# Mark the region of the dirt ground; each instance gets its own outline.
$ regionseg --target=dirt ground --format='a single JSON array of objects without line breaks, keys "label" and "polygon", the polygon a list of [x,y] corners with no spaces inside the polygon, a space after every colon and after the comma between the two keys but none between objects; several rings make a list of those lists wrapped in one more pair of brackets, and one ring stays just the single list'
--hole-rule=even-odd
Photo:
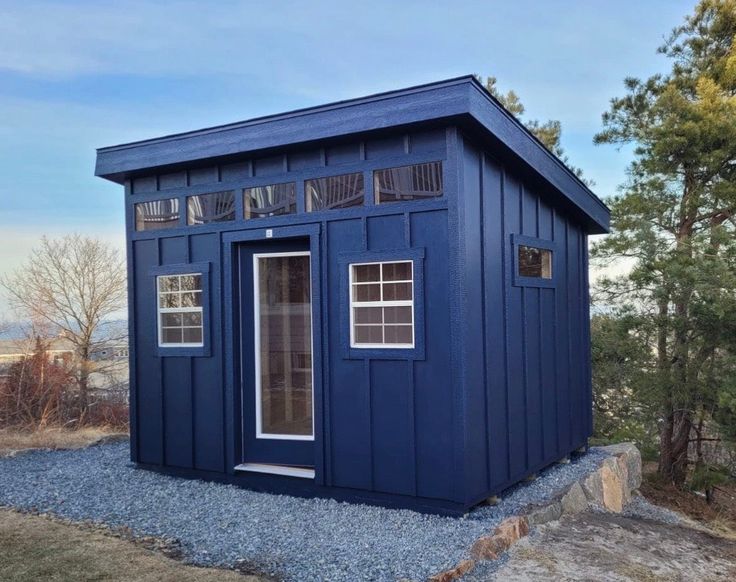
[{"label": "dirt ground", "polygon": [[138,544],[92,529],[64,523],[42,516],[27,515],[0,508],[0,579],[4,582],[27,582],[33,580],[41,580],[51,582],[89,582],[93,581],[122,582],[259,582],[258,578],[230,571],[192,567],[145,548]]},{"label": "dirt ground", "polygon": [[123,438],[127,435],[116,430],[103,427],[90,427],[76,430],[68,430],[57,428],[51,428],[33,431],[23,431],[4,429],[0,429],[0,457],[30,449],[73,449],[82,448],[106,438]]},{"label": "dirt ground", "polygon": [[736,581],[736,541],[715,536],[700,530],[640,519],[634,519],[611,514],[583,513],[540,527],[534,534],[522,540],[510,550],[508,560],[486,579],[502,581],[511,580],[516,582],[557,580],[562,581],[583,580],[601,582],[635,581],[640,582],[681,581]]}]

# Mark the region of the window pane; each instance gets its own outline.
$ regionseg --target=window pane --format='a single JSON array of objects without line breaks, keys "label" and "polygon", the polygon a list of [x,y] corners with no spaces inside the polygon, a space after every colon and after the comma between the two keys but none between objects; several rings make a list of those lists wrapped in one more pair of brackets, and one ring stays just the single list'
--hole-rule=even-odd
[{"label": "window pane", "polygon": [[364,196],[364,180],[362,172],[337,176],[333,176],[305,181],[305,191],[307,211],[344,208],[363,205]]},{"label": "window pane", "polygon": [[384,307],[384,323],[393,323],[412,324],[412,315],[413,308],[410,306],[402,306],[398,307]]},{"label": "window pane", "polygon": [[162,327],[176,327],[182,325],[182,314],[178,313],[162,313],[161,316],[161,323]]},{"label": "window pane", "polygon": [[136,223],[136,231],[142,231],[174,228],[179,226],[179,200],[175,198],[139,203],[135,205]]},{"label": "window pane", "polygon": [[408,281],[412,280],[412,263],[408,262],[404,262],[400,263],[387,263],[383,264],[383,281],[399,281],[401,280]]},{"label": "window pane", "polygon": [[398,344],[412,344],[412,327],[407,325],[397,326],[387,325],[384,327],[385,343],[389,344],[393,343]]},{"label": "window pane", "polygon": [[182,343],[182,328],[162,328],[162,341],[164,344],[171,343]]},{"label": "window pane", "polygon": [[382,326],[378,325],[355,325],[354,338],[355,343],[372,344],[379,344],[383,343],[383,333]]},{"label": "window pane", "polygon": [[196,327],[192,328],[183,328],[183,343],[202,343],[202,327]]},{"label": "window pane", "polygon": [[243,189],[244,211],[244,216],[246,219],[272,216],[296,213],[296,187],[295,183],[286,183],[250,188]]},{"label": "window pane", "polygon": [[551,279],[552,275],[552,253],[549,249],[545,249],[523,245],[519,245],[518,250],[519,275],[525,277],[533,277],[538,278]]},{"label": "window pane", "polygon": [[181,307],[201,307],[201,292],[185,292],[181,294]]},{"label": "window pane", "polygon": [[196,275],[183,275],[180,282],[182,291],[201,290],[202,286],[201,275]]},{"label": "window pane", "polygon": [[299,435],[313,435],[311,358],[312,346],[311,323],[311,292],[308,274],[310,270],[310,260],[308,256],[288,257],[267,257],[259,259],[257,266],[257,282],[258,310],[256,318],[260,339],[259,347],[260,371],[261,431],[266,434]]},{"label": "window pane", "polygon": [[160,296],[160,308],[174,308],[181,307],[181,295],[178,293],[161,293]]},{"label": "window pane", "polygon": [[387,301],[412,300],[412,283],[385,283],[383,286],[383,300]]},{"label": "window pane", "polygon": [[353,286],[354,292],[354,301],[360,302],[371,301],[380,301],[381,298],[380,293],[380,284],[361,284]]},{"label": "window pane", "polygon": [[183,326],[202,326],[202,312],[187,312],[182,314],[183,318]]},{"label": "window pane", "polygon": [[374,186],[377,203],[396,202],[406,200],[421,200],[441,196],[443,192],[442,171],[442,162],[432,162],[428,163],[374,171]]},{"label": "window pane", "polygon": [[354,310],[354,323],[375,323],[379,324],[382,323],[382,307],[356,307]]},{"label": "window pane", "polygon": [[162,276],[158,277],[159,291],[177,291],[181,288],[179,286],[180,282],[179,277],[177,274],[176,276]]},{"label": "window pane", "polygon": [[230,221],[235,220],[235,198],[234,191],[224,191],[213,193],[203,194],[195,196],[191,196],[187,198],[187,224],[192,225]]},{"label": "window pane", "polygon": [[353,268],[353,272],[354,282],[376,282],[380,281],[380,273],[381,265],[377,262],[376,264],[356,265]]}]

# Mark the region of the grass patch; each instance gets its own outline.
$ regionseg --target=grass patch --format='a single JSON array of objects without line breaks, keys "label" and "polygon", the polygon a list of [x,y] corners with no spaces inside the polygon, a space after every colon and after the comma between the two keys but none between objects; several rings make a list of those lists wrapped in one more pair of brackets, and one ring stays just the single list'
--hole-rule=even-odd
[{"label": "grass patch", "polygon": [[33,431],[26,431],[7,429],[0,429],[0,456],[5,456],[20,451],[31,449],[72,449],[83,448],[103,439],[118,435],[122,438],[124,434],[117,430],[106,427],[86,427],[75,430],[56,428],[41,429]]},{"label": "grass patch", "polygon": [[188,566],[133,543],[93,529],[62,523],[46,517],[18,513],[7,509],[0,509],[0,580],[7,582],[26,582],[30,580],[43,580],[53,582],[84,582],[99,581],[122,582],[136,581],[145,582],[258,582],[263,579],[252,576],[245,576],[233,571]]}]

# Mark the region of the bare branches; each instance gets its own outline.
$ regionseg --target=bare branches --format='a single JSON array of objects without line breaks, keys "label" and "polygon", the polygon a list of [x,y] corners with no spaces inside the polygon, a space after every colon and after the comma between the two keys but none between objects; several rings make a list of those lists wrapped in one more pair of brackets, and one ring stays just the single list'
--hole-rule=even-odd
[{"label": "bare branches", "polygon": [[0,278],[0,286],[5,288],[13,305],[32,319],[44,320],[63,331],[76,344],[88,343],[102,320],[125,307],[125,264],[120,252],[97,240],[73,234],[54,241],[43,237],[40,246],[32,251],[30,258],[24,266],[10,275]]},{"label": "bare branches", "polygon": [[77,365],[77,379],[82,400],[86,402],[86,396],[90,365],[89,359],[96,342],[110,339],[99,336],[105,330],[105,322],[126,306],[126,271],[124,259],[119,251],[98,240],[78,235],[69,235],[59,239],[42,238],[39,246],[33,250],[25,265],[13,273],[0,278],[0,284],[7,292],[14,307],[28,316],[32,321],[43,321],[65,336],[75,346]]}]

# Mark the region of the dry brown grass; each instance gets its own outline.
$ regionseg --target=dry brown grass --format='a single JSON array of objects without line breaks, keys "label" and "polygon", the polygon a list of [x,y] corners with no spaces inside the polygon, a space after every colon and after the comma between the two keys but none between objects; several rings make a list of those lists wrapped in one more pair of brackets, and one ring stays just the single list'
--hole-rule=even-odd
[{"label": "dry brown grass", "polygon": [[23,431],[7,429],[0,429],[0,456],[6,456],[13,453],[30,449],[72,449],[83,448],[105,438],[120,436],[122,439],[125,435],[117,430],[105,427],[87,427],[76,430],[70,430],[58,428],[50,428],[33,431]]},{"label": "dry brown grass", "polygon": [[98,581],[123,582],[260,582],[259,578],[229,571],[188,566],[128,541],[98,531],[63,523],[41,516],[27,515],[0,508],[0,580],[7,582],[26,582],[30,580],[45,580],[57,582],[77,582]]}]

